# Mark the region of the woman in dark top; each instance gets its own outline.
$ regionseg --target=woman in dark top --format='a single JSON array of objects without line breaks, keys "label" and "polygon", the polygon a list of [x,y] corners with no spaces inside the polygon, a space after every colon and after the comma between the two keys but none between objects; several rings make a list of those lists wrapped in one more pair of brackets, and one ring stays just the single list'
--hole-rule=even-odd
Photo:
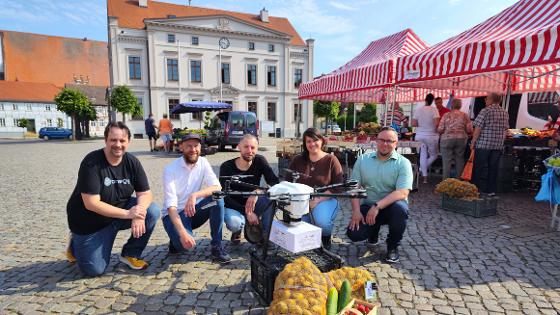
[{"label": "woman in dark top", "polygon": [[[301,174],[298,180],[298,183],[304,184],[315,188],[337,183],[343,183],[343,173],[341,164],[336,157],[323,151],[325,140],[318,130],[314,128],[309,128],[303,134],[303,153],[295,157],[291,162],[288,168]],[[322,228],[322,238],[324,247],[329,249],[331,244],[331,236],[335,218],[339,210],[339,205],[336,198],[322,197],[318,197],[310,200],[310,214],[313,215],[313,221],[315,225]],[[306,222],[311,223],[309,215],[305,215],[302,219]],[[291,180],[291,174],[288,174],[288,180]]]}]

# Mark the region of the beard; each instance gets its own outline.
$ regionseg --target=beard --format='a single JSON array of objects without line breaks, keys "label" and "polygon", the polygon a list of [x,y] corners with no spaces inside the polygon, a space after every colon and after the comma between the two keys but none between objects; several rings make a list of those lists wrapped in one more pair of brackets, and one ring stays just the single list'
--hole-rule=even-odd
[{"label": "beard", "polygon": [[199,154],[197,153],[189,155],[185,154],[184,153],[184,158],[188,165],[189,164],[196,164],[199,158]]},{"label": "beard", "polygon": [[249,162],[253,161],[255,156],[247,155],[241,155],[241,157],[244,161]]}]

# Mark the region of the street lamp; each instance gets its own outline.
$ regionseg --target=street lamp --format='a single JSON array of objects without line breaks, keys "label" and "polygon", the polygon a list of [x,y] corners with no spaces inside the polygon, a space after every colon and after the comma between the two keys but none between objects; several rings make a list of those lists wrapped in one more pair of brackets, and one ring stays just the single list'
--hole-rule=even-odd
[{"label": "street lamp", "polygon": [[344,122],[344,131],[348,130],[346,129],[347,127],[347,116],[348,108],[346,107],[343,109],[345,117]]},{"label": "street lamp", "polygon": [[222,36],[219,40],[219,64],[218,68],[219,70],[220,94],[220,102],[223,102],[223,93],[222,91],[223,79],[222,77],[223,75],[222,71],[221,52],[222,49],[226,49],[230,46],[230,42],[228,38]]}]

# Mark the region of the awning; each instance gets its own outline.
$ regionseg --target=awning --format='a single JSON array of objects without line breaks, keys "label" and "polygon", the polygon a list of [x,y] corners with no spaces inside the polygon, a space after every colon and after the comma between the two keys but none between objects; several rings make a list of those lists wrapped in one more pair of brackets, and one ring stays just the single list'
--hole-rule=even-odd
[{"label": "awning", "polygon": [[[301,84],[299,88],[299,98],[330,101],[355,102],[384,102],[387,97],[386,88],[394,84],[395,60],[399,57],[424,50],[428,47],[410,28],[400,32],[371,42],[360,54],[338,69],[313,81]],[[408,89],[402,93],[398,93],[397,101],[411,101],[422,99],[428,91],[423,91]]]},{"label": "awning", "polygon": [[178,104],[171,110],[170,114],[175,114],[188,113],[210,111],[217,111],[227,109],[231,109],[233,105],[219,102],[197,101],[193,101],[191,102],[187,102]]},{"label": "awning", "polygon": [[396,84],[400,87],[408,87],[446,90],[456,90],[455,97],[464,97],[484,94],[491,91],[502,92],[507,90],[507,86],[510,82],[512,93],[548,91],[560,88],[560,41],[558,37],[560,29],[560,0],[522,0],[495,16],[458,35],[417,53],[397,58]]}]

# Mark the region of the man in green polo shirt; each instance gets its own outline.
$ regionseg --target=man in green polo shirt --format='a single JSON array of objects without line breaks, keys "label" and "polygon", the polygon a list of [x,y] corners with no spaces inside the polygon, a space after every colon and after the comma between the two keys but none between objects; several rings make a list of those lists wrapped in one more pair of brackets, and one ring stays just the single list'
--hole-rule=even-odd
[{"label": "man in green polo shirt", "polygon": [[378,235],[381,225],[389,225],[389,232],[387,240],[387,252],[386,261],[390,263],[398,262],[400,258],[398,249],[406,227],[408,216],[408,206],[407,199],[413,183],[413,174],[410,161],[396,152],[398,137],[397,131],[389,127],[384,127],[376,139],[377,151],[369,154],[365,154],[359,157],[353,169],[352,176],[367,192],[367,197],[361,205],[359,199],[352,199],[352,216],[347,231],[348,237],[354,242],[368,240],[368,243],[374,245],[378,244]]}]

